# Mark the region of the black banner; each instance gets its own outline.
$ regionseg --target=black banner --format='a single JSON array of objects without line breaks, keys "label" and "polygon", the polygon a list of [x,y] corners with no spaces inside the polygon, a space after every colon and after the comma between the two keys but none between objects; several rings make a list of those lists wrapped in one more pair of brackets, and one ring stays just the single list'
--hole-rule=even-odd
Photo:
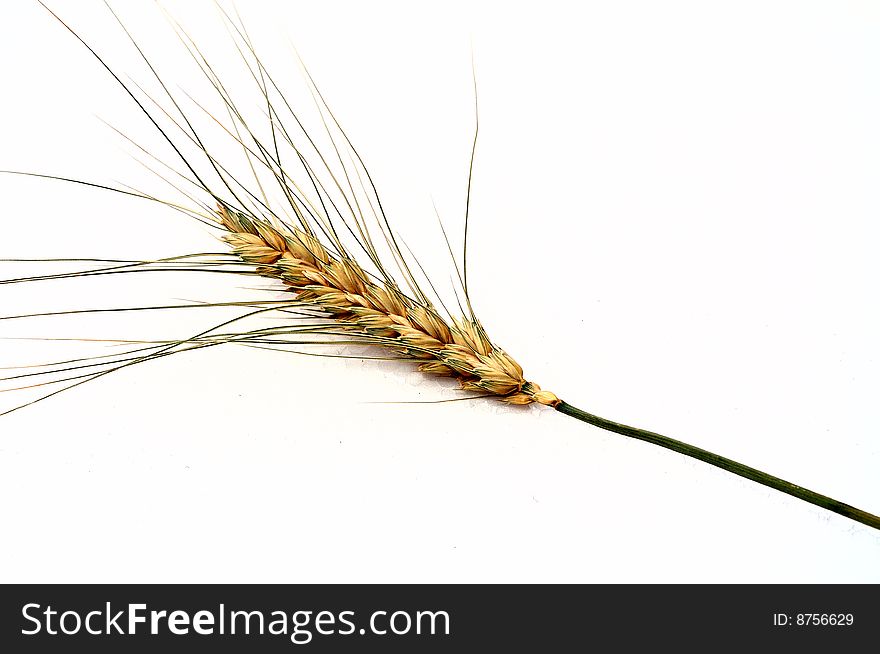
[{"label": "black banner", "polygon": [[0,652],[44,652],[78,650],[93,652],[147,651],[188,652],[207,647],[213,652],[342,652],[347,651],[438,652],[480,647],[513,651],[564,651],[670,645],[678,649],[689,647],[806,645],[843,647],[876,644],[880,602],[876,585],[789,585],[785,586],[653,585],[191,585],[8,585],[0,588]]}]

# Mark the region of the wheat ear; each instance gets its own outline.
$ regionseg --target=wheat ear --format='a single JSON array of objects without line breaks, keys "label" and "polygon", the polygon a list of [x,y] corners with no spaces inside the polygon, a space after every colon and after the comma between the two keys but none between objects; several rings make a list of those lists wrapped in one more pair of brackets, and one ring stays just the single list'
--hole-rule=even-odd
[{"label": "wheat ear", "polygon": [[535,402],[555,407],[560,401],[554,394],[525,379],[520,365],[504,351],[491,342],[479,321],[460,318],[448,324],[431,303],[410,298],[396,286],[374,282],[353,259],[331,256],[314,233],[288,226],[274,226],[258,218],[250,217],[221,204],[217,208],[217,220],[228,233],[223,238],[244,262],[257,265],[257,274],[282,281],[298,301],[310,304],[326,312],[339,322],[340,328],[423,362],[419,364],[419,371],[458,378],[462,390],[479,391],[498,397],[508,404],[525,405]]}]

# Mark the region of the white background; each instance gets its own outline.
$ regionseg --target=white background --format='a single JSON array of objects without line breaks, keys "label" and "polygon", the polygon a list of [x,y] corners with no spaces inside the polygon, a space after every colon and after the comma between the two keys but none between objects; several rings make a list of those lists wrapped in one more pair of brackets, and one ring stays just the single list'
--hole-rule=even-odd
[{"label": "white background", "polygon": [[[763,2],[455,3],[246,2],[240,9],[269,67],[293,89],[303,86],[287,40],[295,44],[374,174],[395,225],[417,245],[442,255],[430,198],[453,231],[460,229],[473,118],[471,43],[478,73],[481,124],[472,210],[471,291],[489,333],[544,387],[588,411],[694,443],[880,514],[880,340],[878,225],[880,210],[880,7],[872,2]],[[598,430],[544,408],[515,409],[488,402],[396,403],[456,397],[449,385],[425,379],[405,366],[219,348],[135,367],[0,419],[0,580],[120,582],[880,582],[880,533],[679,455]],[[105,119],[165,154],[146,122],[97,62],[35,2],[0,4],[0,167],[152,187],[151,175],[129,158],[133,149],[96,118]],[[2,223],[0,257],[154,257],[218,249],[209,232],[161,206],[53,182],[0,176]],[[242,297],[235,281],[155,275],[0,287],[2,313]],[[160,319],[137,315],[5,322],[0,335],[81,337],[194,332],[205,316],[180,313]],[[206,92],[160,13],[151,2],[125,2],[119,12],[176,91]],[[50,3],[121,72],[148,83],[149,75],[100,2]],[[222,66],[236,63],[224,29],[210,2],[164,3]],[[58,359],[70,343],[2,341],[3,366]],[[256,91],[234,75],[240,99]],[[4,279],[23,269],[4,263]]]}]

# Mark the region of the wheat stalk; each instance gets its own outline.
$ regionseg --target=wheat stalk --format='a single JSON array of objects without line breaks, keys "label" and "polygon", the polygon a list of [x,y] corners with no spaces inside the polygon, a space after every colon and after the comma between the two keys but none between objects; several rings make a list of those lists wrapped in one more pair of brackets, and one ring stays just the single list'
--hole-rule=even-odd
[{"label": "wheat stalk", "polygon": [[[441,305],[439,309],[418,283],[386,217],[367,169],[309,77],[339,167],[335,173],[257,56],[243,25],[227,18],[268,112],[272,143],[257,138],[199,48],[180,30],[182,41],[223,102],[232,126],[208,114],[243,149],[257,188],[240,183],[208,150],[195,128],[144,55],[147,64],[174,107],[165,109],[150,95],[138,96],[77,33],[49,11],[94,54],[178,154],[183,171],[161,162],[183,180],[211,199],[211,205],[173,186],[196,204],[195,208],[159,200],[149,194],[66,178],[39,175],[98,187],[162,203],[221,231],[221,238],[231,247],[234,258],[222,255],[191,255],[155,261],[112,261],[90,271],[7,280],[3,283],[134,272],[194,270],[204,272],[254,275],[279,281],[290,294],[291,300],[208,303],[199,306],[239,306],[249,310],[242,318],[279,310],[305,319],[301,324],[244,331],[222,331],[243,318],[231,319],[184,340],[143,343],[119,356],[82,358],[47,364],[41,369],[4,378],[9,381],[62,373],[67,377],[30,384],[34,386],[71,381],[68,386],[38,398],[36,402],[126,367],[184,351],[228,343],[267,347],[330,343],[352,343],[390,350],[397,358],[415,362],[423,373],[457,378],[460,388],[516,405],[540,404],[592,425],[692,457],[880,530],[880,517],[727,458],[653,432],[610,421],[577,408],[525,378],[521,365],[491,341],[474,312],[467,288],[467,216],[466,212],[463,269],[458,275],[464,300],[458,318]],[[311,198],[282,165],[279,142],[291,148],[313,193]],[[281,114],[285,107],[305,136],[319,164],[313,166],[285,126]],[[288,210],[274,208],[256,170],[261,169],[280,189]],[[193,145],[219,183],[208,183],[195,162],[183,154],[181,141]],[[174,139],[157,121],[163,114],[183,137]],[[159,307],[112,308],[105,311],[179,309],[179,304]],[[405,280],[402,288],[395,280],[388,257]],[[384,256],[376,245],[376,228],[387,247]],[[9,319],[77,312],[5,316]],[[153,102],[160,112],[148,110],[144,102]],[[351,163],[347,165],[341,153],[347,152]]]}]

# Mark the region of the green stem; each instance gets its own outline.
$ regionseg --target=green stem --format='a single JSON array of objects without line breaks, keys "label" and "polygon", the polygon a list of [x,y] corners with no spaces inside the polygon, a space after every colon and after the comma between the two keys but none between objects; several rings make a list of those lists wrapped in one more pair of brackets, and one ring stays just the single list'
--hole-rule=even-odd
[{"label": "green stem", "polygon": [[874,528],[880,530],[880,517],[743,464],[692,445],[652,432],[608,420],[581,410],[565,402],[560,402],[555,408],[559,412],[600,428],[678,452],[805,501]]}]

